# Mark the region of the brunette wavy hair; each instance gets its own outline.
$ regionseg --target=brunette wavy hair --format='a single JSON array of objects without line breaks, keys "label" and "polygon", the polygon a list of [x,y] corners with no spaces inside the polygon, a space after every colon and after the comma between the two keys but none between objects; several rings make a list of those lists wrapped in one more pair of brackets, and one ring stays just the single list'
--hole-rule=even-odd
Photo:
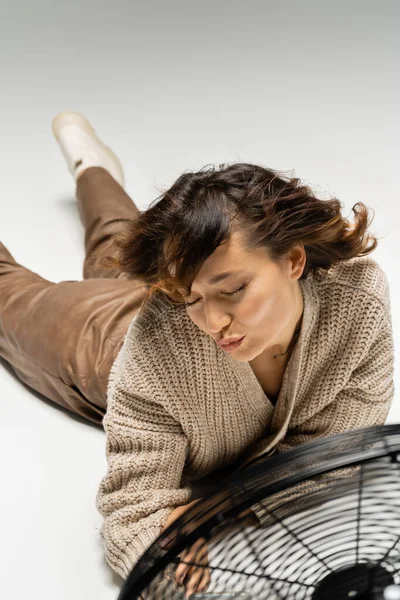
[{"label": "brunette wavy hair", "polygon": [[183,303],[185,295],[189,295],[192,282],[206,259],[236,231],[242,231],[245,250],[249,252],[259,247],[264,247],[272,259],[282,258],[296,243],[303,243],[306,253],[306,263],[302,278],[306,277],[311,269],[328,269],[337,262],[368,254],[376,248],[378,241],[368,230],[371,221],[367,207],[359,201],[352,208],[354,215],[353,224],[342,215],[342,204],[337,198],[319,199],[308,185],[302,184],[299,178],[287,175],[283,172],[249,163],[235,163],[230,165],[222,164],[217,167],[207,165],[197,172],[185,172],[166,190],[151,203],[149,208],[127,223],[113,242],[113,253],[106,256],[105,267],[122,269],[130,279],[141,280],[148,292],[146,302],[156,292],[162,293],[173,303]]}]

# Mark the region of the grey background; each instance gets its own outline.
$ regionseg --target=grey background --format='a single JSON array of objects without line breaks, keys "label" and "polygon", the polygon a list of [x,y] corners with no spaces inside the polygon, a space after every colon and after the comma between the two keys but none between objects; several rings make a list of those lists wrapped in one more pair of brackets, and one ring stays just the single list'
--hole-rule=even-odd
[{"label": "grey background", "polygon": [[[18,261],[52,281],[82,278],[83,232],[74,201],[74,183],[50,130],[52,118],[60,111],[72,109],[85,113],[105,142],[120,156],[125,169],[127,190],[142,210],[186,169],[198,169],[209,163],[244,161],[293,172],[322,195],[334,195],[344,202],[346,214],[360,200],[376,211],[373,230],[382,240],[374,256],[386,271],[391,288],[396,348],[400,332],[397,230],[399,218],[398,178],[399,138],[399,4],[395,1],[217,1],[76,2],[0,0],[0,192],[1,204],[0,237]],[[9,600],[27,596],[36,599],[116,599],[120,583],[105,564],[99,536],[101,517],[93,506],[98,485],[106,469],[104,432],[67,416],[29,391],[5,367],[0,366],[0,427],[2,540],[0,547],[0,594]],[[398,393],[388,421],[399,422]]]}]

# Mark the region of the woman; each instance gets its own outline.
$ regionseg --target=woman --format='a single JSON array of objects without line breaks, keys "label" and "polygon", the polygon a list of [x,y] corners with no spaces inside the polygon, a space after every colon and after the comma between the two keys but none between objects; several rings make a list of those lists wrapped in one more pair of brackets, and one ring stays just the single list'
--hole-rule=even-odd
[{"label": "woman", "polygon": [[[93,422],[102,423],[106,432],[108,469],[98,489],[97,506],[105,518],[102,530],[107,562],[124,578],[140,556],[158,536],[215,479],[244,466],[262,454],[281,451],[324,435],[384,423],[393,398],[393,345],[388,282],[380,267],[368,256],[378,243],[368,230],[368,209],[359,202],[354,208],[354,224],[344,219],[338,199],[320,200],[299,180],[259,166],[241,163],[184,174],[142,214],[123,190],[123,171],[116,156],[101,142],[84,116],[71,112],[57,115],[52,127],[76,182],[78,206],[85,229],[84,281],[51,283],[16,263],[6,248],[0,244],[0,355],[11,364],[20,379],[58,404]],[[205,588],[201,572],[180,565],[177,575],[184,576],[191,591]],[[254,513],[262,523],[262,506],[253,506]],[[241,343],[223,346],[238,337]]]}]

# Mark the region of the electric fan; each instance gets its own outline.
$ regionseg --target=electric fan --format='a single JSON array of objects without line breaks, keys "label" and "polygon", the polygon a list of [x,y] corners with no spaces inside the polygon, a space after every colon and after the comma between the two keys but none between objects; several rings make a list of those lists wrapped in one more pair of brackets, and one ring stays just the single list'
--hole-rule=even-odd
[{"label": "electric fan", "polygon": [[[269,457],[262,457],[224,479],[169,527],[146,551],[135,565],[121,590],[118,600],[230,599],[255,600],[350,600],[400,600],[400,424],[360,429],[322,438]],[[175,572],[186,551],[201,537],[207,542],[209,581],[207,590],[187,595],[185,585],[175,583]],[[249,521],[248,509],[254,510],[258,518],[257,522]],[[161,542],[168,537],[173,537],[168,547],[162,547]]]}]

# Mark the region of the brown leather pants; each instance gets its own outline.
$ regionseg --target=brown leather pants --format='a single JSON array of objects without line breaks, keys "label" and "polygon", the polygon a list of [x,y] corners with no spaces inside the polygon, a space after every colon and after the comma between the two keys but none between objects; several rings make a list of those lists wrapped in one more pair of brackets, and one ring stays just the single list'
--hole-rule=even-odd
[{"label": "brown leather pants", "polygon": [[125,274],[115,269],[104,268],[101,263],[110,250],[113,237],[125,221],[136,217],[140,212],[126,193],[107,171],[98,167],[87,169],[79,178],[77,184],[77,199],[80,216],[85,229],[85,256],[82,281],[50,282],[16,262],[4,245],[0,243],[0,357],[6,361],[21,380],[31,388],[68,410],[94,423],[100,424],[106,411],[107,385],[111,366],[122,344],[131,320],[139,310],[145,296],[145,288],[141,282],[127,279]]}]

